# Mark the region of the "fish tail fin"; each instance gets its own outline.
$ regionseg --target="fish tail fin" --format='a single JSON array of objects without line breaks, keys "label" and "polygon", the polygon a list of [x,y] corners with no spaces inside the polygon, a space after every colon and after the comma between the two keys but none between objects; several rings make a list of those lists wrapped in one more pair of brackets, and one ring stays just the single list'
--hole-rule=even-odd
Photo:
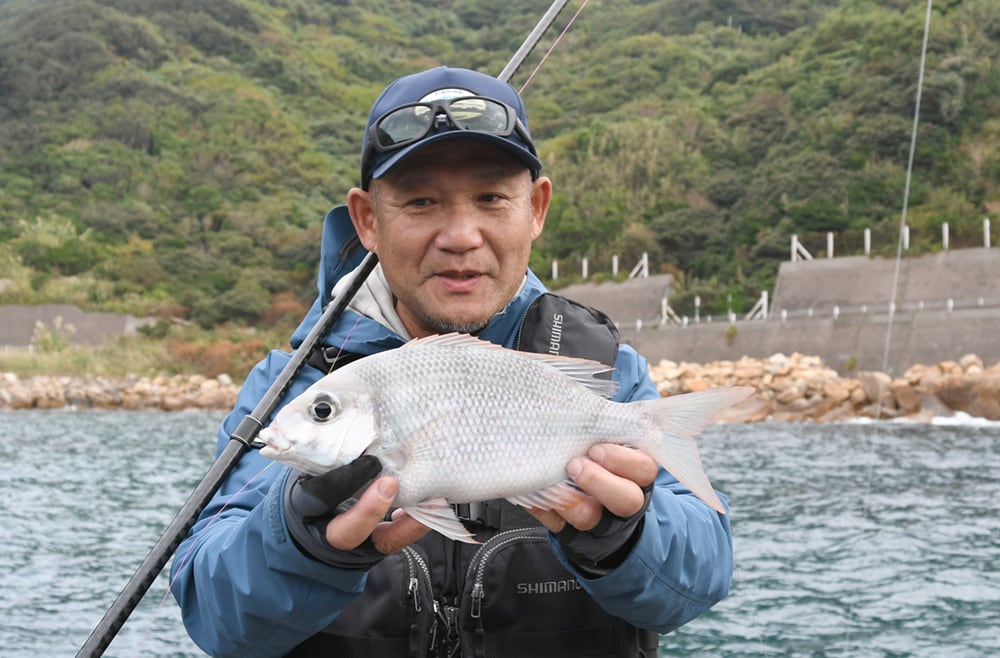
[{"label": "fish tail fin", "polygon": [[750,386],[719,388],[639,402],[643,405],[659,430],[659,436],[640,447],[648,452],[683,485],[713,509],[724,514],[725,508],[715,492],[704,470],[697,445],[692,437],[700,432],[721,411],[748,398],[755,391]]}]

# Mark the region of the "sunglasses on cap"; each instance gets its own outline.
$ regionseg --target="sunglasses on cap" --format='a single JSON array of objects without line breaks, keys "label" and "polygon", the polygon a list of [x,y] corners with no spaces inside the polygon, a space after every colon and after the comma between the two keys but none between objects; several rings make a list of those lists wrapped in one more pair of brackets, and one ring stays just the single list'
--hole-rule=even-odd
[{"label": "sunglasses on cap", "polygon": [[467,130],[490,134],[500,137],[509,137],[516,132],[527,148],[534,152],[534,146],[526,130],[517,117],[515,110],[507,104],[492,98],[477,96],[469,96],[435,101],[405,104],[389,110],[374,122],[369,129],[368,149],[364,158],[363,171],[369,171],[374,151],[386,152],[402,148],[421,140],[434,130],[444,126],[451,130]]}]

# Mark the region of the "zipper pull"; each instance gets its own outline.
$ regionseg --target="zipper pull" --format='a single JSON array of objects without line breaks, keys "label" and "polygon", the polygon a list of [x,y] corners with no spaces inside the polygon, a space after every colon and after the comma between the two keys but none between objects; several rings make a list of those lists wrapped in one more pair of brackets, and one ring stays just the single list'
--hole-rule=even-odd
[{"label": "zipper pull", "polygon": [[481,616],[481,603],[485,596],[483,585],[478,582],[474,584],[471,595],[472,599],[471,604],[471,617],[477,619]]},{"label": "zipper pull", "polygon": [[433,611],[434,615],[430,632],[430,636],[429,649],[432,654],[437,651],[437,636],[439,623],[445,621],[438,601],[435,599],[433,602]]},{"label": "zipper pull", "polygon": [[409,581],[408,594],[413,600],[415,611],[420,613],[421,607],[418,596],[419,582],[416,577],[411,577]]}]

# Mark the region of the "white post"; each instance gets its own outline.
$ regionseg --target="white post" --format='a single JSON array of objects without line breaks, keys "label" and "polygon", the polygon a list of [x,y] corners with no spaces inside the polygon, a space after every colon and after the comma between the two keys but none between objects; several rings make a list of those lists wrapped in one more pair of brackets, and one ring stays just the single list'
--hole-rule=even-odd
[{"label": "white post", "polygon": [[871,249],[871,229],[867,227],[864,231],[864,252],[866,256],[870,255]]},{"label": "white post", "polygon": [[991,244],[990,235],[990,220],[987,216],[983,221],[984,245],[985,248],[990,248],[990,242]]},{"label": "white post", "polygon": [[618,273],[619,266],[618,259],[618,255],[612,255],[612,273],[613,277],[617,277]]},{"label": "white post", "polygon": [[783,323],[785,323],[787,319],[788,313],[787,309],[782,309],[780,315],[782,324]]},{"label": "white post", "polygon": [[695,313],[695,323],[700,323],[700,308],[701,302],[700,295],[696,295],[694,299]]},{"label": "white post", "polygon": [[552,262],[552,280],[554,280],[558,279],[558,261],[554,260]]},{"label": "white post", "polygon": [[909,237],[910,233],[908,225],[903,225],[903,249],[908,251],[909,247]]},{"label": "white post", "polygon": [[588,277],[588,258],[583,256],[581,265],[582,269],[582,277],[585,281]]},{"label": "white post", "polygon": [[834,256],[834,236],[833,232],[827,232],[827,258],[831,260]]},{"label": "white post", "polygon": [[943,248],[946,252],[949,248],[949,226],[948,222],[944,222],[941,227],[942,233],[942,242]]},{"label": "white post", "polygon": [[644,278],[649,278],[649,261],[647,252],[643,252],[642,257],[642,272],[641,276]]},{"label": "white post", "polygon": [[667,317],[668,301],[666,297],[662,297],[660,307],[660,325],[661,327],[667,324]]},{"label": "white post", "polygon": [[791,256],[790,258],[791,262],[797,262],[798,258],[797,247],[797,235],[793,234],[791,237],[791,246],[790,248],[791,252]]}]

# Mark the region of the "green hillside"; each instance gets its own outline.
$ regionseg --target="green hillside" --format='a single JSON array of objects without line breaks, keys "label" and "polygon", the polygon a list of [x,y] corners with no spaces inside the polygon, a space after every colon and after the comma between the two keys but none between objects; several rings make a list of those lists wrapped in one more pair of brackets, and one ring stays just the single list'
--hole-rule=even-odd
[{"label": "green hillside", "polygon": [[[360,141],[368,107],[386,82],[399,75],[440,63],[499,72],[546,9],[549,0],[418,2],[396,0],[0,0],[0,303],[71,302],[89,309],[178,316],[208,327],[227,321],[253,325],[274,317],[292,295],[311,299],[321,218],[357,182]],[[919,2],[806,0],[611,0],[589,3],[524,92],[544,164],[557,189],[547,228],[532,257],[543,275],[554,258],[570,273],[584,255],[596,272],[616,253],[628,267],[646,250],[654,269],[683,275],[673,303],[680,312],[699,293],[705,310],[749,303],[772,283],[793,232],[818,252],[828,231],[838,232],[838,253],[860,249],[863,228],[874,229],[876,249],[894,253],[914,111],[925,5]],[[935,3],[909,211],[913,251],[934,250],[941,222],[949,221],[953,246],[981,244],[981,219],[1000,210],[1000,20],[993,0],[957,0]],[[521,85],[580,3],[571,3],[512,83]]]}]

